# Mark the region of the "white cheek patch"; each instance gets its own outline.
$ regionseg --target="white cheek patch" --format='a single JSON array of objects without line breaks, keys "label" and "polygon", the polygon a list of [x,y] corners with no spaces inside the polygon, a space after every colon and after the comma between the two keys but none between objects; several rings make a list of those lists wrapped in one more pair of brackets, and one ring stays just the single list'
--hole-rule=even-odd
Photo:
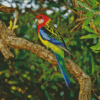
[{"label": "white cheek patch", "polygon": [[45,20],[41,19],[39,20],[38,21],[39,25],[40,24],[44,22],[44,21]]}]

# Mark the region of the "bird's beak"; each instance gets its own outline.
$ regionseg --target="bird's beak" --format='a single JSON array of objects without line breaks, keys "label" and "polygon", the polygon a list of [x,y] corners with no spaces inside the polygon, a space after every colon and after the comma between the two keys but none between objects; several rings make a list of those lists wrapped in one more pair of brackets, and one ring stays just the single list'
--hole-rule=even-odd
[{"label": "bird's beak", "polygon": [[35,23],[37,23],[38,19],[35,19]]}]

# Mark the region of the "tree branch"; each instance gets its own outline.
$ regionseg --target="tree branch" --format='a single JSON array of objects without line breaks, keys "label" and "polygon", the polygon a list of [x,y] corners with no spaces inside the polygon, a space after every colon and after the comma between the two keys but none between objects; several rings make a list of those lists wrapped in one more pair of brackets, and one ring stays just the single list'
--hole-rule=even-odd
[{"label": "tree branch", "polygon": [[14,56],[10,51],[2,39],[0,39],[0,50],[6,59],[11,58],[9,57],[14,57]]}]

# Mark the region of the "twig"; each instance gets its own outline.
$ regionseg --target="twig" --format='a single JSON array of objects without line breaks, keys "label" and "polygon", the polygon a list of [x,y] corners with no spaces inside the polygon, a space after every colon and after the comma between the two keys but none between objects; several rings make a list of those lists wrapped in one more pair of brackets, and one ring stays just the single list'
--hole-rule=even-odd
[{"label": "twig", "polygon": [[76,14],[79,15],[79,13],[78,13],[69,7],[67,6],[64,7],[69,9]]},{"label": "twig", "polygon": [[92,89],[93,92],[96,97],[100,100],[100,97],[96,95],[98,94],[95,93],[94,86],[94,82],[96,81],[96,77],[93,82]]},{"label": "twig", "polygon": [[76,22],[85,20],[87,17],[81,17],[83,18],[78,18],[74,21]]},{"label": "twig", "polygon": [[[13,27],[15,27],[15,26],[17,22],[18,17],[17,12],[17,8],[15,11],[15,18]],[[14,29],[11,30],[14,31]]]},{"label": "twig", "polygon": [[53,64],[53,68],[55,69],[56,72],[57,70],[56,65],[55,67]]},{"label": "twig", "polygon": [[[69,9],[76,14],[80,15],[78,13],[69,7],[67,6],[64,6]],[[67,1],[65,0],[64,0],[66,4],[67,5]],[[65,5],[65,4],[64,3],[64,5]]]},{"label": "twig", "polygon": [[67,43],[68,47],[69,45],[69,44],[72,39],[77,32],[79,30],[82,25],[81,24],[72,36]]},{"label": "twig", "polygon": [[70,32],[71,34],[73,30],[79,26],[82,22],[81,22],[77,24],[74,28],[70,30]]},{"label": "twig", "polygon": [[89,6],[90,8],[91,6],[88,1],[89,0],[86,0],[86,1]]}]

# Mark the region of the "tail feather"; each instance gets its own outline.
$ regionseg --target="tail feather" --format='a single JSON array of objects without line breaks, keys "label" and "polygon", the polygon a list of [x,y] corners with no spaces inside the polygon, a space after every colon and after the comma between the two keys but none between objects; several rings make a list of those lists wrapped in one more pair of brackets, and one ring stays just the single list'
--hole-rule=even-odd
[{"label": "tail feather", "polygon": [[61,46],[58,46],[69,54],[70,57],[70,53],[72,55],[65,47]]},{"label": "tail feather", "polygon": [[54,53],[56,58],[61,71],[65,80],[66,84],[68,87],[69,88],[70,88],[70,84],[68,75],[65,63],[64,58],[59,55],[58,53]]}]

